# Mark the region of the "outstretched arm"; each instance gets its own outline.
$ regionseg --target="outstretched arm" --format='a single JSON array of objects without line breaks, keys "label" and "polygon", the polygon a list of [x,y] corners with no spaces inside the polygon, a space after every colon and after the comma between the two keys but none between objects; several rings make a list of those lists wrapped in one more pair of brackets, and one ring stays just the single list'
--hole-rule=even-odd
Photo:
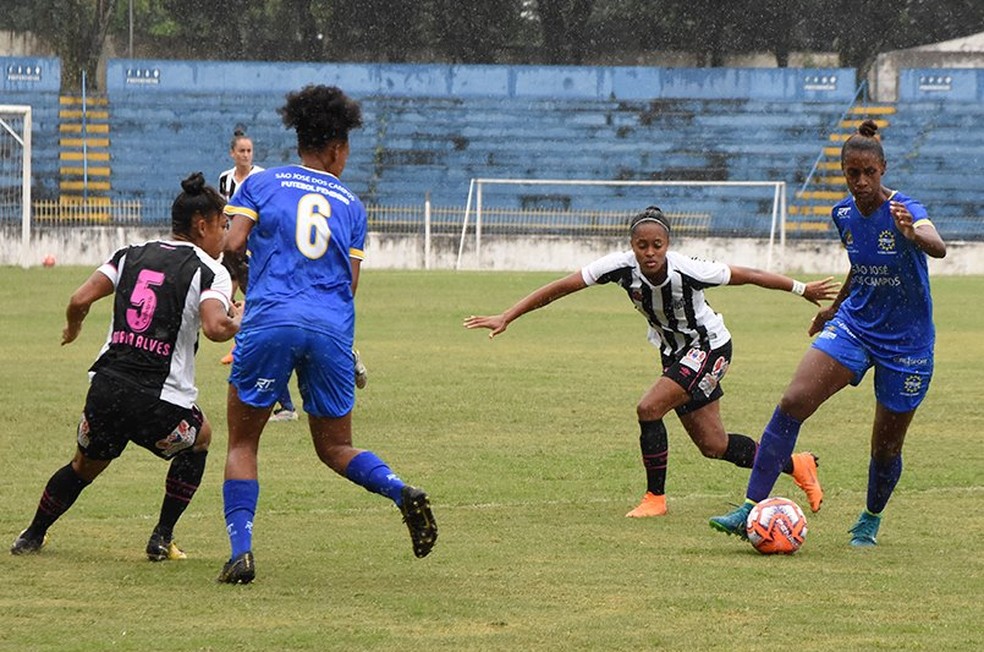
[{"label": "outstretched arm", "polygon": [[66,310],[66,324],[63,330],[62,339],[62,345],[73,342],[79,335],[82,324],[88,313],[92,304],[100,299],[113,294],[115,288],[112,281],[99,270],[93,272],[90,276],[71,296]]},{"label": "outstretched arm", "polygon": [[562,297],[587,287],[583,279],[580,270],[566,277],[554,281],[536,290],[499,315],[485,316],[471,316],[464,320],[464,326],[469,329],[480,328],[490,329],[490,339],[505,331],[508,325],[517,318],[529,312],[544,306]]},{"label": "outstretched arm", "polygon": [[754,268],[731,266],[731,278],[728,285],[737,285],[752,284],[763,288],[788,291],[799,295],[815,305],[819,306],[821,300],[829,300],[836,297],[840,284],[830,277],[820,280],[804,283],[785,276]]}]

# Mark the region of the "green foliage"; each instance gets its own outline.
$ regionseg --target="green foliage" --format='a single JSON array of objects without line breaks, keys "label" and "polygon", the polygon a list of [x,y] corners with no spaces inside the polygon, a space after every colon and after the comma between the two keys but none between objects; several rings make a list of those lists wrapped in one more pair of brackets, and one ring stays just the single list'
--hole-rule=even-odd
[{"label": "green foliage", "polygon": [[[198,356],[200,402],[215,428],[204,484],[175,532],[190,559],[153,565],[142,553],[159,507],[167,465],[140,449],[128,449],[51,530],[51,543],[40,555],[24,558],[0,554],[0,649],[5,650],[540,650],[759,650],[788,645],[798,650],[979,650],[982,576],[981,450],[974,440],[984,429],[980,361],[984,351],[975,305],[984,290],[983,278],[936,278],[937,366],[931,393],[914,420],[906,445],[906,470],[887,512],[875,550],[850,549],[847,532],[863,505],[873,399],[869,381],[837,394],[804,428],[801,445],[818,453],[827,497],[799,554],[788,558],[760,557],[749,546],[711,531],[706,519],[740,498],[748,472],[700,456],[674,417],[670,417],[669,516],[643,521],[623,517],[645,490],[633,406],[658,373],[656,352],[645,341],[645,324],[615,287],[592,288],[522,318],[495,340],[460,326],[464,316],[500,311],[556,274],[384,272],[366,267],[359,286],[357,342],[370,372],[369,386],[358,392],[354,443],[375,451],[403,477],[431,492],[441,536],[431,557],[416,561],[396,508],[327,471],[315,458],[304,421],[268,425],[260,451],[261,492],[255,539],[259,578],[249,587],[219,586],[213,580],[229,551],[222,516],[226,368],[217,363],[228,347],[203,340]],[[65,301],[91,270],[58,267],[27,270],[0,267],[0,534],[7,545],[31,518],[45,481],[72,455],[74,428],[86,388],[85,370],[102,344],[110,306],[97,303],[77,343],[59,347]],[[738,286],[708,292],[735,336],[735,361],[726,379],[722,409],[728,430],[757,435],[809,341],[804,332],[813,308],[790,294]],[[776,491],[803,502],[791,480],[782,477]]]}]

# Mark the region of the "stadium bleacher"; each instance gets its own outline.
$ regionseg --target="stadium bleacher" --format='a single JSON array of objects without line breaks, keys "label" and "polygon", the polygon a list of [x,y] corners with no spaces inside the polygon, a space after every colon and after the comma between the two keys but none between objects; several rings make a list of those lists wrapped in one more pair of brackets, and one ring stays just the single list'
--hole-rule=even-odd
[{"label": "stadium bleacher", "polygon": [[[680,71],[676,82],[663,70],[649,100],[646,89],[627,85],[625,69],[455,67],[442,84],[440,66],[348,66],[336,73],[341,86],[362,102],[366,127],[352,134],[352,154],[344,177],[367,204],[398,205],[421,203],[428,192],[434,205],[463,206],[472,177],[637,180],[787,181],[790,197],[805,180],[826,140],[849,105],[854,89],[853,72],[837,70],[842,88],[829,96],[809,89],[801,71],[739,71],[741,79],[730,87],[711,71]],[[169,62],[153,62],[162,84],[129,84],[133,62],[110,62],[108,91],[113,198],[145,202],[144,220],[163,220],[181,177],[200,169],[213,181],[229,165],[228,144],[236,125],[244,125],[254,142],[257,164],[268,167],[296,161],[294,135],[284,129],[276,111],[297,75],[279,74],[285,64],[256,64],[248,68],[256,83],[213,89],[200,80],[224,79],[251,64],[172,62],[182,83],[168,87]],[[976,102],[899,101],[883,136],[890,164],[886,182],[921,198],[942,221],[940,228],[948,237],[984,237],[977,212],[982,191],[974,175],[984,151],[984,132],[977,128],[984,109]],[[22,100],[35,106],[35,197],[57,196],[58,91],[23,92]],[[732,196],[727,211],[697,188],[676,196],[686,210],[713,214],[712,232],[767,236],[768,222],[747,217],[769,211],[760,197]],[[639,209],[639,195],[613,189],[605,193],[572,189],[540,198],[546,203],[564,203],[572,208],[602,202],[609,208],[630,211]],[[515,196],[513,201],[536,205],[537,197]],[[655,84],[647,68],[636,78]],[[551,75],[567,76],[563,85],[549,82]],[[409,80],[406,87],[394,86],[394,79]]]}]

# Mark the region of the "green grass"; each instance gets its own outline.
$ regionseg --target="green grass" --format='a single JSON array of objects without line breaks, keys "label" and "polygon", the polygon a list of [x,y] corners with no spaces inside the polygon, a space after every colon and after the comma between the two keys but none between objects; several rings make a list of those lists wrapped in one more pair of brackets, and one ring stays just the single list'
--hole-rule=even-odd
[{"label": "green grass", "polygon": [[[460,326],[464,316],[499,311],[555,274],[386,272],[366,270],[360,286],[358,343],[371,376],[355,412],[355,443],[380,453],[403,478],[430,491],[441,536],[432,556],[416,561],[396,508],[331,473],[317,462],[303,422],[269,424],[261,448],[261,497],[254,538],[259,579],[245,587],[218,586],[213,580],[229,551],[222,518],[221,483],[225,441],[225,345],[203,341],[198,355],[200,402],[216,428],[203,486],[176,530],[188,561],[152,565],[142,553],[159,507],[166,465],[139,448],[128,449],[52,529],[50,545],[36,557],[0,556],[0,650],[712,650],[978,650],[981,646],[984,517],[982,511],[984,345],[978,313],[984,278],[934,278],[938,332],[936,376],[907,438],[905,472],[887,513],[876,550],[850,549],[846,532],[863,506],[873,399],[869,380],[834,397],[804,426],[800,445],[819,454],[827,498],[800,553],[788,558],[761,557],[746,544],[710,531],[706,517],[723,512],[742,495],[748,472],[701,457],[674,417],[670,417],[669,516],[643,521],[623,517],[645,491],[633,406],[657,373],[657,355],[645,341],[645,324],[615,287],[588,290],[523,318],[493,342]],[[64,303],[89,269],[0,269],[0,536],[6,545],[30,520],[47,477],[70,458],[87,381],[85,373],[105,335],[109,302],[95,306],[78,342],[60,348]],[[758,435],[809,340],[804,333],[813,309],[789,294],[729,287],[708,293],[735,336],[735,360],[725,382],[722,410],[728,430]],[[775,491],[806,503],[786,476]]]}]

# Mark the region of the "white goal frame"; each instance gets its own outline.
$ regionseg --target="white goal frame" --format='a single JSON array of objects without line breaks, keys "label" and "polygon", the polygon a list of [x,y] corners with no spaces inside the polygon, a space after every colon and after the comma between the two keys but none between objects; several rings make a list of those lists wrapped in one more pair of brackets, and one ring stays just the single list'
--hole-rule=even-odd
[{"label": "white goal frame", "polygon": [[523,179],[515,178],[472,178],[470,181],[455,269],[460,271],[469,227],[469,218],[474,212],[475,230],[475,251],[476,261],[481,262],[482,219],[483,207],[483,188],[487,185],[519,185],[590,186],[641,187],[703,186],[714,187],[766,187],[773,188],[773,201],[766,269],[772,271],[775,242],[778,233],[780,259],[785,251],[787,208],[786,189],[787,183],[783,181],[704,181],[684,180],[674,181],[622,180]]},{"label": "white goal frame", "polygon": [[[31,180],[32,176],[31,165],[32,147],[31,143],[32,125],[32,110],[30,105],[0,105],[0,128],[11,136],[21,145],[22,157],[21,192],[22,203],[21,210],[22,237],[21,250],[21,266],[27,266],[27,253],[30,242],[31,232]],[[23,133],[19,134],[4,118],[4,115],[23,115]]]}]

